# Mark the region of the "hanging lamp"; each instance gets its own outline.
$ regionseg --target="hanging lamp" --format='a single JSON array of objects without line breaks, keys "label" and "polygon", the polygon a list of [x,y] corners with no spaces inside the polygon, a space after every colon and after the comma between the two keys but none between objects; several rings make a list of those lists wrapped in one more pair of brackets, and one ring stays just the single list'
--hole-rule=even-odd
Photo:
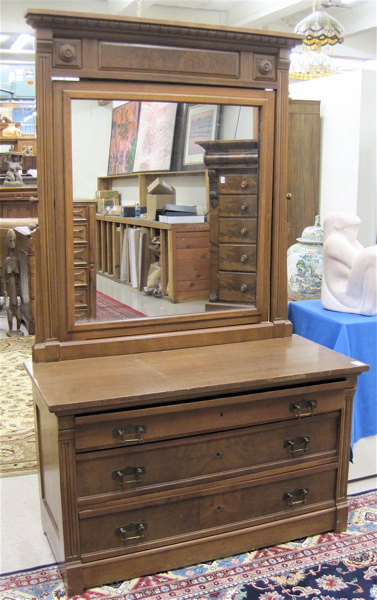
[{"label": "hanging lamp", "polygon": [[328,55],[321,51],[321,46],[315,50],[306,49],[301,53],[292,53],[289,74],[290,79],[308,80],[320,77],[334,75],[336,74],[336,69],[331,59]]},{"label": "hanging lamp", "polygon": [[344,28],[335,18],[320,9],[320,3],[313,1],[313,12],[308,16],[301,20],[295,27],[294,32],[300,34],[304,37],[303,42],[303,52],[299,54],[295,53],[291,53],[291,64],[289,74],[291,79],[307,80],[336,74],[336,69],[331,58],[321,50],[326,45],[333,46],[344,41]]},{"label": "hanging lamp", "polygon": [[305,47],[314,48],[320,46],[340,44],[344,41],[344,29],[340,22],[331,15],[317,8],[314,3],[312,13],[300,21],[295,27],[294,32],[303,35],[304,37],[303,43]]}]

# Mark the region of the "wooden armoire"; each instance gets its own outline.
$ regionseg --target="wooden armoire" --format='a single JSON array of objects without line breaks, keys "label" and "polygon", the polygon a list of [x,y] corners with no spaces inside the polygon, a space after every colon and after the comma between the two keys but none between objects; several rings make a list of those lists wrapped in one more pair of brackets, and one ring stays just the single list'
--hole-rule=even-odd
[{"label": "wooden armoire", "polygon": [[[26,19],[36,30],[38,165],[40,244],[38,249],[36,338],[32,362],[27,365],[33,383],[37,436],[43,526],[66,583],[68,595],[80,594],[86,588],[205,561],[325,531],[344,531],[347,519],[347,480],[352,403],[357,376],[368,367],[291,333],[286,296],[288,76],[290,49],[300,41],[298,36],[261,31],[67,12],[29,10]],[[72,146],[72,107],[83,99],[94,108],[116,101],[165,102],[221,106],[220,115],[229,107],[254,107],[258,116],[258,167],[253,176],[257,197],[253,219],[255,251],[253,292],[241,306],[225,306],[195,314],[116,321],[75,320],[73,205],[75,194]]]}]

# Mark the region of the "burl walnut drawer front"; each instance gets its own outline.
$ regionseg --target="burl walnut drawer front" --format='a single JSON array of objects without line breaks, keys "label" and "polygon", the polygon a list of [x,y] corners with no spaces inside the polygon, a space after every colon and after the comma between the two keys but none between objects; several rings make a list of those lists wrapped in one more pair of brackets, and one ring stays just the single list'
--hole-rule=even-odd
[{"label": "burl walnut drawer front", "polygon": [[253,195],[234,195],[232,196],[220,195],[218,208],[220,217],[239,217],[243,218],[250,217],[256,218],[258,215],[258,205],[257,196]]},{"label": "burl walnut drawer front", "polygon": [[223,477],[234,477],[260,471],[264,469],[322,459],[333,460],[337,454],[338,413],[330,413],[326,415],[319,415],[309,419],[299,419],[277,424],[250,427],[245,429],[210,435],[201,435],[191,438],[146,444],[136,447],[82,453],[77,455],[77,483],[78,497],[82,499],[81,504],[92,501],[96,495],[96,502],[105,500],[104,495],[144,493],[173,487],[192,484],[193,480],[204,482],[221,473]]},{"label": "burl walnut drawer front", "polygon": [[99,448],[107,448],[141,444],[147,442],[194,435],[202,433],[240,428],[250,425],[299,418],[309,418],[315,414],[328,413],[344,407],[344,395],[342,390],[335,390],[327,392],[311,390],[310,392],[298,388],[290,394],[286,390],[257,394],[248,394],[209,400],[178,403],[146,409],[123,411],[82,416],[76,418],[76,435],[75,442],[77,451],[82,451]]},{"label": "burl walnut drawer front", "polygon": [[257,220],[248,218],[243,219],[229,218],[219,220],[219,243],[256,243],[257,233]]},{"label": "burl walnut drawer front", "polygon": [[258,176],[255,174],[223,174],[219,176],[218,185],[218,190],[220,194],[256,194],[257,190]]},{"label": "burl walnut drawer front", "polygon": [[240,245],[222,244],[219,248],[219,268],[223,271],[242,271],[247,272],[252,271],[256,272],[256,260],[257,256],[256,245],[252,244],[246,245]]},{"label": "burl walnut drawer front", "polygon": [[255,304],[256,302],[256,277],[255,273],[219,272],[219,300],[233,302],[237,302]]},{"label": "burl walnut drawer front", "polygon": [[205,536],[285,517],[296,513],[313,511],[316,504],[319,509],[332,507],[335,492],[336,478],[336,468],[330,467],[326,469],[306,469],[296,472],[294,476],[267,477],[251,481],[247,480],[228,482],[224,485],[202,487],[201,493],[189,490],[172,495],[162,494],[158,497],[129,500],[124,504],[79,512],[79,520],[82,560],[91,560],[90,553],[96,553],[96,558],[104,557],[118,549],[119,553],[134,552],[139,546],[141,550],[150,547],[164,545],[189,539],[201,535]]}]

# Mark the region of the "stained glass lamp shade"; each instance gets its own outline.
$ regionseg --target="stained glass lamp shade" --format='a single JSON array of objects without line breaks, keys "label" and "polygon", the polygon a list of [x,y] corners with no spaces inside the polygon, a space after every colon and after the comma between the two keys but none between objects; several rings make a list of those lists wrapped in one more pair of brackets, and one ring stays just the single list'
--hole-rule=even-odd
[{"label": "stained glass lamp shade", "polygon": [[327,45],[335,45],[344,41],[344,28],[337,20],[326,12],[317,10],[312,13],[300,21],[295,27],[294,32],[304,36],[303,44],[310,48]]},{"label": "stained glass lamp shade", "polygon": [[294,53],[291,54],[291,62],[289,75],[290,79],[308,80],[320,77],[332,75],[336,75],[336,70],[330,57],[319,49],[319,51],[307,50],[300,54]]}]

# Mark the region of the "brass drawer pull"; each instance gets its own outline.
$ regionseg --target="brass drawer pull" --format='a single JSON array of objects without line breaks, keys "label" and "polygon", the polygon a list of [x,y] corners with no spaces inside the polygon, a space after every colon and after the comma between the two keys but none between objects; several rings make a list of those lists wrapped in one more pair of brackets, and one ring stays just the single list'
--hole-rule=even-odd
[{"label": "brass drawer pull", "polygon": [[247,262],[248,258],[248,256],[244,254],[244,256],[243,254],[240,258],[240,261],[243,263]]},{"label": "brass drawer pull", "polygon": [[287,501],[289,506],[291,507],[295,505],[301,505],[306,503],[307,496],[309,492],[309,488],[304,488],[300,489],[295,489],[285,493],[283,496],[283,500]]},{"label": "brass drawer pull", "polygon": [[243,236],[247,234],[248,233],[248,229],[245,227],[243,227],[240,232]]},{"label": "brass drawer pull", "polygon": [[242,284],[240,287],[240,291],[242,292],[246,292],[248,288],[247,284]]},{"label": "brass drawer pull", "polygon": [[[295,412],[297,418],[314,416],[313,415],[315,414],[315,410],[314,410],[317,406],[317,402],[316,400],[312,400],[308,401],[303,400],[303,401],[291,404],[289,409],[291,412]],[[300,412],[303,410],[308,409],[306,408],[310,408],[310,412]]]},{"label": "brass drawer pull", "polygon": [[[121,542],[124,544],[132,540],[139,540],[144,538],[144,533],[147,528],[147,523],[138,523],[136,524],[132,523],[127,524],[127,525],[119,527],[115,529],[115,535],[121,535]],[[127,536],[128,533],[136,533],[136,535]]]},{"label": "brass drawer pull", "polygon": [[241,209],[244,213],[249,208],[248,204],[244,203],[241,205]]},{"label": "brass drawer pull", "polygon": [[[309,448],[310,441],[310,437],[296,437],[291,440],[286,440],[284,443],[284,448],[288,448],[290,451],[291,455],[302,452],[307,452]],[[294,447],[297,446],[299,447]]]},{"label": "brass drawer pull", "polygon": [[[136,483],[138,486],[141,482],[141,475],[145,474],[145,467],[127,467],[123,469],[112,472],[112,478],[115,480],[119,479],[118,486],[124,487],[122,486]],[[133,479],[124,480],[124,476],[133,476]]]},{"label": "brass drawer pull", "polygon": [[[112,437],[118,439],[119,443],[123,444],[127,443],[136,442],[142,442],[143,440],[142,434],[146,432],[148,428],[144,425],[138,426],[127,425],[122,429],[114,429],[112,433]],[[124,435],[125,436],[132,433],[133,434],[137,434],[137,438],[125,439]]]},{"label": "brass drawer pull", "polygon": [[247,187],[249,186],[247,185],[249,185],[247,180],[243,179],[241,182],[241,188],[243,188],[243,189]]}]

